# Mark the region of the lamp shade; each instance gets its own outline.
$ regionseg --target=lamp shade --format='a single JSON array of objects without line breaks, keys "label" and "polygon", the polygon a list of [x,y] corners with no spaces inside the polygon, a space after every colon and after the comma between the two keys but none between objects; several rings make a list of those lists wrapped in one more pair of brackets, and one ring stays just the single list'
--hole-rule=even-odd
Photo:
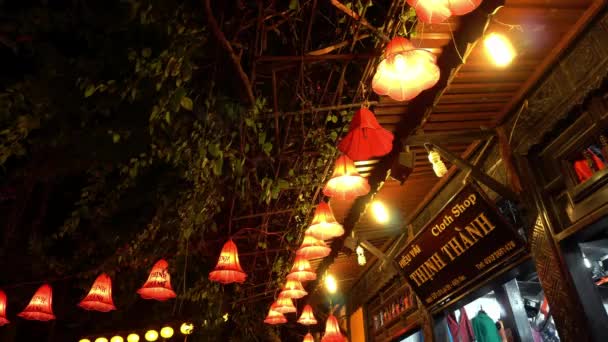
[{"label": "lamp shade", "polygon": [[0,291],[0,326],[6,325],[6,324],[10,323],[6,316],[7,297],[5,293],[1,290]]},{"label": "lamp shade", "polygon": [[[408,101],[419,95],[422,91],[433,87],[439,79],[440,71],[436,63],[436,56],[432,53],[423,49],[416,49],[413,45],[402,42],[407,39],[400,37],[396,37],[397,40],[402,43],[388,44],[389,49],[385,53],[385,59],[380,62],[372,81],[372,89],[379,95],[385,95],[396,101]],[[359,160],[353,156],[349,154],[352,159]]]},{"label": "lamp shade", "polygon": [[[324,195],[334,198],[345,200],[350,199],[367,194],[370,190],[369,184],[366,178],[361,176],[358,172],[353,161],[346,155],[341,155],[336,161],[333,173],[323,190]],[[389,152],[392,147],[392,139],[389,140]]]},{"label": "lamp shade", "polygon": [[235,283],[243,283],[247,277],[246,273],[242,269],[239,260],[238,252],[236,244],[230,238],[224,245],[215,268],[209,275],[210,280],[224,284]]},{"label": "lamp shade", "polygon": [[311,306],[307,304],[304,308],[302,313],[297,322],[303,325],[315,325],[317,324],[317,320],[314,316],[313,310]]},{"label": "lamp shade", "polygon": [[[384,156],[392,150],[392,144],[394,137],[392,133],[381,126],[372,111],[363,107],[358,110],[354,115],[349,127],[349,133],[339,142],[338,149],[354,161],[368,160],[374,157]],[[385,84],[382,88],[378,88],[382,91],[387,94],[391,91],[389,87],[400,84],[391,80]],[[361,184],[362,188],[358,190],[364,194],[369,192],[369,185]],[[352,172],[354,168],[354,163],[351,169],[345,174],[355,176]],[[336,170],[339,165],[336,161]],[[333,180],[336,175],[334,170]],[[367,191],[363,190],[367,187]]]},{"label": "lamp shade", "polygon": [[279,312],[273,309],[277,308],[276,307],[274,303],[273,303],[266,318],[265,317],[264,323],[272,325],[281,324],[283,324],[287,322],[287,320],[282,313]]},{"label": "lamp shade", "polygon": [[421,22],[434,24],[443,22],[451,16],[454,15],[464,15],[476,9],[481,4],[482,0],[407,0],[408,4],[415,9],[418,18]]},{"label": "lamp shade", "polygon": [[337,222],[331,209],[328,203],[322,200],[316,208],[311,224],[307,230],[307,233],[321,240],[325,240],[341,236],[344,234],[344,230],[341,224]]},{"label": "lamp shade", "polygon": [[111,278],[106,274],[104,273],[99,275],[93,284],[88,294],[78,305],[85,310],[91,310],[105,312],[116,310],[113,302],[112,293],[112,287]]},{"label": "lamp shade", "polygon": [[53,313],[52,306],[52,289],[50,285],[44,284],[38,289],[32,298],[30,302],[22,312],[17,315],[20,317],[30,320],[46,321],[53,320],[56,318]]},{"label": "lamp shade", "polygon": [[308,294],[304,289],[302,285],[299,281],[295,280],[287,280],[280,294],[279,293],[279,297],[284,297],[294,299],[298,299],[303,297],[307,295]]},{"label": "lamp shade", "polygon": [[280,297],[275,301],[275,306],[274,310],[283,314],[291,313],[295,313],[297,311],[295,307],[291,298],[278,296]]},{"label": "lamp shade", "polygon": [[314,339],[314,338],[311,333],[307,333],[304,338],[303,341],[304,342],[315,342]]},{"label": "lamp shade", "polygon": [[308,260],[300,255],[296,255],[296,257],[290,273],[287,276],[287,280],[296,280],[301,282],[315,280],[316,278],[316,273],[312,268]]},{"label": "lamp shade", "polygon": [[340,329],[338,322],[336,318],[333,314],[330,314],[327,319],[325,332],[320,342],[346,342],[346,338],[341,334]]},{"label": "lamp shade", "polygon": [[162,259],[154,265],[146,282],[137,292],[144,299],[152,299],[160,301],[171,299],[176,297],[176,295],[172,288],[171,284],[170,275],[168,271],[168,264],[166,260]]},{"label": "lamp shade", "polygon": [[324,241],[317,238],[309,234],[305,234],[304,239],[300,247],[297,251],[296,254],[306,259],[314,259],[321,258],[325,257],[331,253],[331,249]]}]

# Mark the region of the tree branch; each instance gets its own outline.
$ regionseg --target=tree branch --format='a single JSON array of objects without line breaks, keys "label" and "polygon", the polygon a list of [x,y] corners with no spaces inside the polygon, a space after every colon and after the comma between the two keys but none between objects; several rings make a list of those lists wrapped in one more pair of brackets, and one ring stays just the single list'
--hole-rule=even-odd
[{"label": "tree branch", "polygon": [[204,4],[207,15],[208,22],[211,30],[217,39],[228,53],[245,87],[248,99],[251,105],[255,105],[255,98],[249,78],[243,69],[240,63],[240,58],[237,56],[232,47],[221,30],[213,14],[210,3],[210,0],[204,0]]}]

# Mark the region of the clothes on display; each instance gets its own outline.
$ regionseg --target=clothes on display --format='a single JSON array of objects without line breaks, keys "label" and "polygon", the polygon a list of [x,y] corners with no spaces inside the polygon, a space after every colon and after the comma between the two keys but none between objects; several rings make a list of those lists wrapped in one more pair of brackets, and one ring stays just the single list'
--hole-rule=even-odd
[{"label": "clothes on display", "polygon": [[454,313],[452,312],[447,315],[447,319],[450,335],[454,342],[470,342],[475,341],[475,337],[472,326],[469,320],[464,307],[459,309],[460,314],[459,319],[456,318]]},{"label": "clothes on display", "polygon": [[483,310],[480,310],[476,316],[472,319],[472,323],[474,334],[477,342],[502,342],[501,338],[494,322]]}]

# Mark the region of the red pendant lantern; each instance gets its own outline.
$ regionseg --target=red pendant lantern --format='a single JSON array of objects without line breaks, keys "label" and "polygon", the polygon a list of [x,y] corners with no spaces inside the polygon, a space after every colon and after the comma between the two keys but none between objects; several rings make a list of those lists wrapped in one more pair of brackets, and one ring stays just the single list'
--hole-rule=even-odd
[{"label": "red pendant lantern", "polygon": [[[392,133],[381,126],[378,122],[373,112],[366,108],[362,107],[354,115],[350,125],[348,134],[339,142],[338,149],[345,154],[351,159],[357,161],[365,160],[386,155],[392,150],[392,144],[394,137]],[[363,195],[369,193],[369,186],[366,179],[365,181],[355,179],[355,177],[360,177],[352,161],[345,160],[341,161],[338,159],[331,181],[336,177],[336,170],[339,170],[339,166],[344,167],[342,173],[351,177],[351,182],[355,180],[359,182],[350,187],[358,186],[357,196]]]},{"label": "red pendant lantern", "polygon": [[53,320],[56,318],[53,313],[52,306],[52,289],[50,285],[44,284],[38,289],[27,306],[22,312],[17,315],[20,317],[30,320],[46,321]]},{"label": "red pendant lantern", "polygon": [[0,291],[0,326],[2,326],[10,323],[6,316],[7,297],[5,293],[1,290]]},{"label": "red pendant lantern", "polygon": [[266,318],[265,317],[264,323],[272,325],[281,324],[283,324],[287,322],[287,320],[282,313],[279,312],[273,309],[277,308],[275,303],[273,303]]},{"label": "red pendant lantern", "polygon": [[168,271],[168,263],[163,258],[154,265],[146,282],[137,292],[144,299],[152,299],[160,301],[171,299],[176,297],[176,295],[172,288],[171,284],[170,275]]},{"label": "red pendant lantern", "polygon": [[303,297],[307,295],[308,294],[304,289],[302,285],[299,281],[295,280],[287,280],[287,281],[284,287],[279,295],[279,297],[281,297],[293,299],[298,299]]},{"label": "red pendant lantern", "polygon": [[116,309],[113,302],[112,293],[112,287],[111,278],[106,274],[104,273],[98,276],[88,294],[78,305],[84,309],[104,312],[108,312]]},{"label": "red pendant lantern", "polygon": [[306,233],[304,239],[300,247],[297,251],[296,254],[306,259],[312,259],[323,258],[327,256],[331,253],[331,248],[322,240],[320,240],[313,236]]},{"label": "red pendant lantern", "polygon": [[463,15],[469,13],[477,8],[481,4],[482,0],[407,0],[408,4],[415,9],[418,18],[424,23],[434,24],[443,22],[451,16],[454,15]]},{"label": "red pendant lantern", "polygon": [[209,275],[210,280],[224,284],[235,283],[243,283],[247,277],[246,273],[242,269],[239,260],[238,252],[236,244],[230,239],[224,244],[217,264],[214,270]]},{"label": "red pendant lantern", "polygon": [[290,273],[287,276],[287,280],[296,280],[301,282],[306,281],[311,281],[316,279],[316,274],[313,270],[308,260],[302,256],[296,255],[296,257]]},{"label": "red pendant lantern", "polygon": [[[422,91],[433,87],[439,79],[440,75],[440,71],[436,63],[436,56],[432,53],[423,49],[416,49],[406,38],[400,37],[395,37],[387,47],[385,54],[385,58],[378,66],[372,82],[372,89],[379,95],[386,95],[397,101],[405,101],[410,100],[419,95]],[[359,160],[352,156],[348,155],[355,160]]]},{"label": "red pendant lantern", "polygon": [[[341,155],[336,161],[333,173],[323,190],[324,196],[346,200],[367,194],[370,190],[369,184],[366,178],[361,176],[358,172],[353,161],[346,155]],[[392,148],[392,133],[391,138],[388,143],[389,147],[387,154]],[[370,138],[370,135],[362,134],[359,138]],[[362,144],[361,140],[358,144]]]},{"label": "red pendant lantern", "polygon": [[315,211],[311,224],[307,230],[307,233],[321,240],[325,240],[341,236],[344,234],[344,228],[336,220],[330,206],[326,201],[320,202]]},{"label": "red pendant lantern", "polygon": [[302,313],[300,317],[297,321],[299,323],[303,325],[309,326],[310,325],[315,325],[317,324],[317,320],[314,316],[313,310],[311,306],[307,304],[304,308]]},{"label": "red pendant lantern", "polygon": [[327,319],[325,332],[321,342],[346,342],[346,338],[341,334],[340,329],[338,322],[336,317],[331,313]]},{"label": "red pendant lantern", "polygon": [[283,314],[291,313],[295,313],[297,311],[295,307],[291,298],[278,296],[280,297],[275,301],[275,303],[274,310]]},{"label": "red pendant lantern", "polygon": [[315,342],[314,339],[314,338],[311,333],[307,333],[304,338],[303,342]]}]

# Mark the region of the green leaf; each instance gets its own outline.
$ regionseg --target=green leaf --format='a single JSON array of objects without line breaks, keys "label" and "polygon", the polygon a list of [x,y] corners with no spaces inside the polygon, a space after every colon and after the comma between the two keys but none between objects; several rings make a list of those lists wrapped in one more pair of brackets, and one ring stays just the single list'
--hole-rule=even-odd
[{"label": "green leaf", "polygon": [[146,58],[150,57],[151,55],[151,49],[149,48],[144,48],[142,51],[142,56]]},{"label": "green leaf", "polygon": [[270,156],[270,154],[272,150],[273,146],[272,143],[268,142],[265,142],[263,146],[263,150],[266,155]]},{"label": "green leaf", "polygon": [[219,176],[223,175],[222,174],[223,162],[223,158],[218,158],[220,159],[215,159],[213,163],[213,171],[214,175]]},{"label": "green leaf", "polygon": [[185,110],[192,111],[193,109],[193,101],[189,97],[185,96],[181,99],[181,104],[182,108],[187,109]]},{"label": "green leaf", "polygon": [[97,89],[94,84],[89,84],[86,89],[85,92],[85,98],[87,98],[93,95]]},{"label": "green leaf", "polygon": [[291,186],[290,185],[288,181],[283,179],[279,179],[278,181],[278,185],[280,189],[287,189]]},{"label": "green leaf", "polygon": [[114,133],[112,137],[113,139],[113,143],[117,143],[119,142],[121,137],[120,136],[118,133]]},{"label": "green leaf", "polygon": [[299,0],[291,0],[289,4],[289,9],[292,10],[296,11],[298,10],[300,6],[299,5]]}]

